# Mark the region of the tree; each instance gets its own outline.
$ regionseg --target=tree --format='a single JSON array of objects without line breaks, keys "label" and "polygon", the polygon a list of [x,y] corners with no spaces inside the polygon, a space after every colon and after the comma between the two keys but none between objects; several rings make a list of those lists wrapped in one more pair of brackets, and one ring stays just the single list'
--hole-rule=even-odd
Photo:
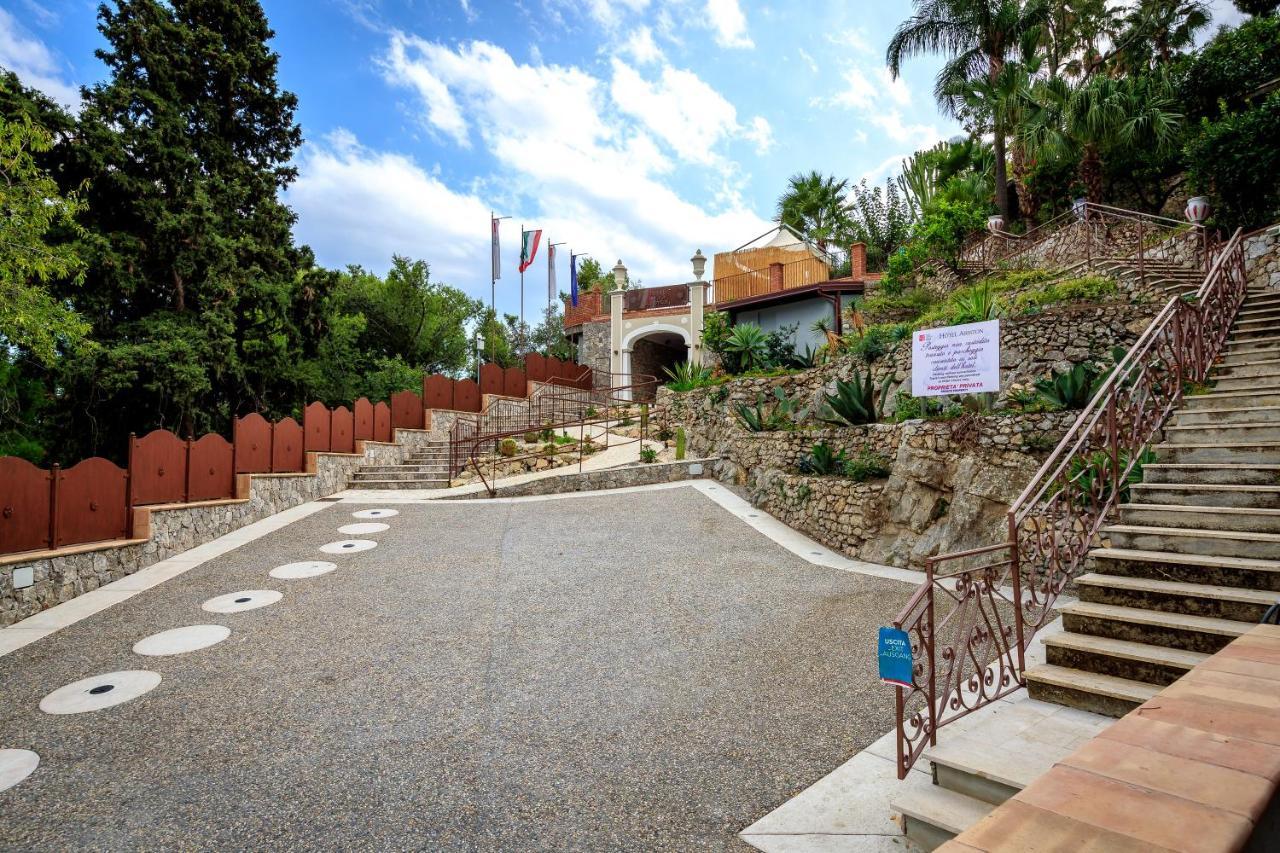
[{"label": "tree", "polygon": [[0,352],[24,351],[46,366],[54,365],[59,349],[79,344],[89,327],[67,304],[50,293],[45,285],[58,277],[78,282],[83,278],[83,262],[68,243],[50,243],[50,232],[60,228],[74,234],[76,230],[75,218],[84,205],[76,196],[62,196],[53,178],[36,164],[35,156],[52,148],[51,135],[25,115],[13,122],[0,115],[0,214],[0,279]]},{"label": "tree", "polygon": [[1114,71],[1127,74],[1141,73],[1170,63],[1176,55],[1192,47],[1199,32],[1209,25],[1211,16],[1208,4],[1199,0],[1138,0],[1118,22],[1118,31],[1114,37],[1115,47],[1109,57]]},{"label": "tree", "polygon": [[1239,112],[1232,112],[1215,120],[1203,119],[1197,135],[1188,143],[1185,154],[1193,187],[1212,194],[1214,201],[1214,220],[1231,228],[1238,226],[1248,229],[1272,223],[1280,219],[1280,187],[1275,178],[1280,168],[1280,92],[1273,92],[1255,107]]},{"label": "tree", "polygon": [[596,259],[587,257],[578,264],[578,281],[579,291],[584,293],[598,290],[602,292],[606,292],[613,287],[612,277],[604,274],[600,264]]},{"label": "tree", "polygon": [[1269,16],[1275,14],[1277,9],[1280,9],[1280,0],[1233,0],[1233,3],[1240,12],[1253,16]]},{"label": "tree", "polygon": [[530,342],[534,351],[563,360],[570,360],[576,357],[574,347],[564,332],[563,316],[558,305],[554,303],[543,309],[543,319],[530,333]]},{"label": "tree", "polygon": [[794,175],[789,179],[787,189],[778,200],[777,217],[779,222],[793,229],[807,240],[812,240],[823,253],[830,242],[843,242],[849,226],[846,204],[847,180],[839,180],[812,171]]},{"label": "tree", "polygon": [[91,324],[102,352],[65,364],[67,443],[83,451],[120,447],[127,432],[154,424],[191,432],[228,426],[229,417],[256,409],[268,414],[294,412],[305,391],[288,381],[298,360],[313,352],[324,329],[319,309],[327,279],[299,275],[312,267],[310,251],[294,247],[291,230],[295,217],[277,196],[295,178],[293,155],[302,138],[294,117],[296,97],[279,89],[276,77],[278,57],[267,45],[273,34],[257,0],[118,0],[99,8],[99,29],[107,45],[96,53],[107,66],[110,78],[83,91],[84,105],[71,140],[64,147],[67,179],[92,178],[81,220],[87,232],[79,246],[89,265],[83,292],[65,292]]},{"label": "tree", "polygon": [[[915,14],[899,25],[887,48],[886,61],[894,80],[899,76],[903,62],[910,57],[930,53],[943,53],[948,59],[935,80],[935,96],[944,112],[954,117],[959,106],[952,95],[967,82],[984,79],[995,84],[1007,60],[1016,53],[1028,51],[1031,42],[1039,38],[1045,8],[1039,3],[1020,0],[914,0]],[[995,160],[995,202],[1006,222],[1011,222],[1005,147],[1009,125],[1003,113],[993,110],[992,119]]]},{"label": "tree", "polygon": [[1136,78],[1096,77],[1074,86],[1059,78],[1043,81],[1035,91],[1036,108],[1022,130],[1022,137],[1029,150],[1055,155],[1078,151],[1079,175],[1089,201],[1099,203],[1103,200],[1103,150],[1112,145],[1147,145],[1162,152],[1177,144],[1184,116],[1175,109],[1177,101],[1168,76],[1152,74]]},{"label": "tree", "polygon": [[882,194],[881,187],[869,188],[865,179],[851,189],[852,199],[848,208],[850,216],[850,236],[855,240],[866,243],[868,251],[868,266],[875,269],[882,269],[888,258],[908,238],[914,218],[909,204],[899,193],[897,183],[891,179],[887,181]]}]

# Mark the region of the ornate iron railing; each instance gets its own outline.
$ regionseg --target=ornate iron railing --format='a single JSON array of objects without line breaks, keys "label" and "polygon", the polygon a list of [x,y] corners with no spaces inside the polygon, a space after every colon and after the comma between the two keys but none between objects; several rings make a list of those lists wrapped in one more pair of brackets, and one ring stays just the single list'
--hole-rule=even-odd
[{"label": "ornate iron railing", "polygon": [[1239,229],[1216,254],[1207,276],[1193,297],[1172,297],[1116,367],[1008,512],[1007,541],[984,548],[934,557],[926,562],[926,581],[917,589],[893,624],[910,635],[914,662],[912,686],[896,688],[898,774],[902,779],[927,746],[936,744],[937,729],[1023,686],[1026,654],[1036,631],[1052,619],[1054,604],[1065,585],[1081,571],[1087,553],[1100,544],[1099,530],[1112,520],[1157,431],[1181,401],[1185,383],[1202,382],[1221,351],[1246,292],[1243,246]]}]

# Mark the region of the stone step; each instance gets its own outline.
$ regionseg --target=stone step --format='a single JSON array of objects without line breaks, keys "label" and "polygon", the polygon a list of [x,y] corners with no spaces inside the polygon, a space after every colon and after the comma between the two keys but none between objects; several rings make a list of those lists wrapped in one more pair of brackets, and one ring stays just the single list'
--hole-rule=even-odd
[{"label": "stone step", "polygon": [[1158,483],[1144,482],[1130,486],[1130,502],[1136,505],[1168,505],[1237,508],[1259,508],[1280,510],[1280,485],[1255,485],[1184,483]]},{"label": "stone step", "polygon": [[1266,609],[1280,601],[1280,593],[1245,588],[1147,578],[1134,578],[1090,572],[1075,579],[1081,601],[1256,623],[1261,619]]},{"label": "stone step", "polygon": [[1229,336],[1227,342],[1227,352],[1230,353],[1271,350],[1280,345],[1280,334],[1275,334],[1268,336],[1255,336],[1237,341]]},{"label": "stone step", "polygon": [[1232,327],[1233,336],[1256,331],[1263,333],[1275,334],[1277,324],[1280,320],[1280,310],[1264,311],[1246,319],[1242,318],[1237,320]]},{"label": "stone step", "polygon": [[1068,632],[1060,632],[1044,638],[1047,662],[1052,665],[1075,669],[1162,686],[1172,683],[1192,668],[1208,658],[1207,654],[1135,642]]},{"label": "stone step", "polygon": [[1271,388],[1280,384],[1280,372],[1271,368],[1266,368],[1267,372],[1252,376],[1211,376],[1214,390],[1218,392],[1245,391],[1261,387]]},{"label": "stone step", "polygon": [[1145,484],[1162,484],[1268,486],[1280,483],[1280,464],[1238,463],[1150,463],[1143,466],[1143,476]]},{"label": "stone step", "polygon": [[423,472],[411,470],[373,471],[357,470],[352,476],[353,481],[368,480],[415,480],[448,479],[447,471],[435,471]]},{"label": "stone step", "polygon": [[1215,653],[1253,627],[1254,623],[1091,602],[1076,601],[1061,608],[1064,629],[1069,632],[1162,646],[1207,654]]},{"label": "stone step", "polygon": [[935,785],[905,792],[891,801],[891,810],[903,817],[903,835],[920,850],[931,851],[976,823],[992,811],[996,805]]},{"label": "stone step", "polygon": [[1274,464],[1280,463],[1280,442],[1269,442],[1176,443],[1163,443],[1155,445],[1153,449],[1158,463],[1171,464],[1193,463]]},{"label": "stone step", "polygon": [[1255,353],[1255,358],[1249,360],[1235,361],[1225,361],[1213,370],[1210,375],[1212,381],[1217,382],[1227,379],[1234,379],[1248,377],[1276,376],[1280,371],[1280,352],[1270,352],[1266,353]]},{"label": "stone step", "polygon": [[1280,425],[1280,406],[1258,406],[1252,407],[1213,409],[1196,409],[1184,408],[1177,410],[1169,423],[1174,426],[1241,425],[1254,424],[1273,424]]},{"label": "stone step", "polygon": [[1274,509],[1246,507],[1220,507],[1199,505],[1127,503],[1120,506],[1122,524],[1130,526],[1157,527],[1274,534],[1280,533],[1280,510]]},{"label": "stone step", "polygon": [[1256,343],[1264,341],[1269,342],[1276,334],[1276,328],[1274,323],[1251,324],[1247,325],[1236,324],[1232,328],[1227,340],[1228,346],[1239,344]]},{"label": "stone step", "polygon": [[1280,406],[1280,385],[1276,386],[1256,387],[1252,390],[1227,392],[1214,390],[1206,393],[1186,395],[1183,399],[1183,404],[1186,410],[1237,408],[1244,406]]},{"label": "stone step", "polygon": [[424,463],[414,463],[394,466],[361,466],[358,470],[364,473],[387,472],[418,472],[432,470],[447,470],[448,464]]},{"label": "stone step", "polygon": [[1029,696],[1033,698],[1112,717],[1120,717],[1157,695],[1161,689],[1157,686],[1134,680],[1047,664],[1028,669],[1025,674]]},{"label": "stone step", "polygon": [[447,488],[450,482],[447,478],[442,480],[432,479],[423,479],[421,480],[369,480],[353,481],[349,483],[349,487],[359,489],[394,490],[430,490]]},{"label": "stone step", "polygon": [[1269,315],[1280,310],[1280,298],[1274,297],[1269,298],[1251,297],[1246,299],[1237,315],[1237,320],[1245,320]]},{"label": "stone step", "polygon": [[1102,528],[1102,535],[1110,538],[1111,547],[1139,550],[1164,551],[1211,556],[1228,556],[1267,560],[1280,559],[1280,534],[1232,531],[1198,528],[1184,528],[1118,524]]},{"label": "stone step", "polygon": [[1198,424],[1180,424],[1165,426],[1165,440],[1170,444],[1187,445],[1218,443],[1237,445],[1267,443],[1276,444],[1280,449],[1280,421],[1256,423],[1219,423],[1210,425]]},{"label": "stone step", "polygon": [[1208,555],[1181,554],[1164,551],[1112,548],[1097,548],[1088,553],[1092,570],[1102,574],[1208,584],[1274,592],[1280,592],[1280,561]]}]

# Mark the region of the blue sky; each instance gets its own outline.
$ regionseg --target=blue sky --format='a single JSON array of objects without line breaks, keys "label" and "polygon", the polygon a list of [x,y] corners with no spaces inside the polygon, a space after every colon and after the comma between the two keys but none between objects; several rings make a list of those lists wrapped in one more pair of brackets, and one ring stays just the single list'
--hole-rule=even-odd
[{"label": "blue sky", "polygon": [[[280,83],[298,95],[305,143],[297,155],[300,178],[285,196],[300,218],[295,233],[329,267],[356,263],[382,271],[394,252],[430,261],[434,277],[488,299],[488,211],[513,217],[503,223],[503,276],[498,285],[499,310],[517,310],[519,226],[538,227],[562,246],[558,274],[561,289],[567,288],[567,249],[590,253],[609,268],[619,257],[646,286],[689,280],[689,255],[731,249],[766,230],[789,174],[810,169],[881,183],[910,152],[957,133],[958,127],[939,115],[930,95],[937,59],[914,60],[899,81],[890,81],[883,66],[884,47],[897,24],[911,12],[908,0],[882,2],[701,0],[263,0],[281,58]],[[101,79],[94,3],[89,0],[0,0],[0,64],[68,104],[75,103],[77,86]],[[547,299],[543,252],[525,278],[529,314]],[[1226,0],[1217,0],[1220,21],[1236,18]]]}]

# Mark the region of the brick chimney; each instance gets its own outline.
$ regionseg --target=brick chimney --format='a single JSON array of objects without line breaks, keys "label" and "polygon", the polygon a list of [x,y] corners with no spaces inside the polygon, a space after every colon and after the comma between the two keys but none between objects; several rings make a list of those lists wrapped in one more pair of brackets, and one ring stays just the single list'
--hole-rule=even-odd
[{"label": "brick chimney", "polygon": [[864,279],[867,269],[867,259],[866,244],[862,242],[855,242],[851,244],[849,252],[851,269],[851,279],[858,280]]},{"label": "brick chimney", "polygon": [[779,292],[783,291],[784,279],[783,264],[774,262],[770,264],[768,269],[769,279],[769,292]]}]

